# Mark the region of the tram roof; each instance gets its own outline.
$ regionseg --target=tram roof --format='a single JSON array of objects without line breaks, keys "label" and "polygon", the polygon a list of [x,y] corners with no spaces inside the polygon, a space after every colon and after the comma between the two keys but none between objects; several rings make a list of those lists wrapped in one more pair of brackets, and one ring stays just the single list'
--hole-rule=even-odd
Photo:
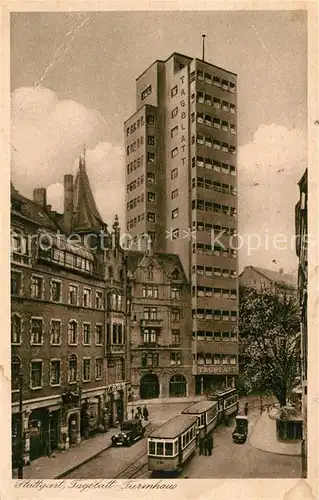
[{"label": "tram roof", "polygon": [[212,401],[204,400],[195,403],[189,407],[185,409],[182,413],[185,414],[199,414],[203,413],[208,410],[217,405],[217,401]]},{"label": "tram roof", "polygon": [[174,417],[168,421],[159,428],[155,430],[151,433],[149,437],[152,438],[171,439],[175,438],[188,429],[192,425],[197,421],[197,417],[190,415],[181,414],[175,417]]},{"label": "tram roof", "polygon": [[215,391],[214,392],[213,394],[219,397],[224,396],[222,395],[227,395],[229,393],[236,392],[236,388],[229,388],[227,389]]}]

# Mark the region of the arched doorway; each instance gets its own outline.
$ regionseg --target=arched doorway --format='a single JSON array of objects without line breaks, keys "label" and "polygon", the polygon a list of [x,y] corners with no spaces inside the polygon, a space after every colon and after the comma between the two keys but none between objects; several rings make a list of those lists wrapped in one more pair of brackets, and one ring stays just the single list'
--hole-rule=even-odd
[{"label": "arched doorway", "polygon": [[169,396],[172,397],[186,397],[187,393],[187,384],[186,380],[184,376],[180,374],[176,374],[171,377],[169,384]]},{"label": "arched doorway", "polygon": [[142,377],[142,378],[140,382],[140,398],[143,399],[147,399],[158,398],[159,396],[159,382],[158,377],[154,374],[147,374]]}]

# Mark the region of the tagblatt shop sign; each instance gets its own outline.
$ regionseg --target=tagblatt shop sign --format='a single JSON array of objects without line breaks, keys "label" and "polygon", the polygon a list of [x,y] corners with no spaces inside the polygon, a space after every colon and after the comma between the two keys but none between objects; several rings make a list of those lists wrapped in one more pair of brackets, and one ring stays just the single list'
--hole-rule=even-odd
[{"label": "tagblatt shop sign", "polygon": [[220,374],[236,374],[237,372],[236,367],[222,366],[200,366],[202,367],[198,367],[198,373],[203,373],[203,374],[207,373]]}]

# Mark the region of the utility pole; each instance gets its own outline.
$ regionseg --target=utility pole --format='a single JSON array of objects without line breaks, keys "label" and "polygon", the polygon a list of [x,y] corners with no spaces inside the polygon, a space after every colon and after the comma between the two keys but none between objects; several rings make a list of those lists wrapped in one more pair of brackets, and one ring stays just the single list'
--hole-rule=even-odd
[{"label": "utility pole", "polygon": [[23,372],[21,367],[19,371],[19,428],[18,432],[19,460],[18,475],[18,479],[23,479],[24,453],[24,443],[23,420]]},{"label": "utility pole", "polygon": [[202,60],[205,61],[205,39],[206,35],[204,33],[202,36]]},{"label": "utility pole", "polygon": [[125,343],[126,341],[125,348],[125,374],[126,392],[125,390],[126,398],[125,407],[126,419],[128,416],[127,412],[128,404],[128,392],[130,377],[130,347],[129,324],[129,318],[130,308],[128,302],[129,298],[128,289],[128,257],[126,251],[124,254],[124,293],[125,307],[124,305],[125,313]]}]

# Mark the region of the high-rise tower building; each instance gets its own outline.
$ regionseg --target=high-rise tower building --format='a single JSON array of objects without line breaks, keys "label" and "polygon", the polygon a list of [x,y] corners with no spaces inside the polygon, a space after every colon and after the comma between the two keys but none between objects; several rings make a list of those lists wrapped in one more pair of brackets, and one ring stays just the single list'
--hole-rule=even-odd
[{"label": "high-rise tower building", "polygon": [[126,169],[126,224],[128,233],[132,236],[132,246],[140,249],[146,232],[150,237],[155,251],[178,254],[191,287],[192,332],[184,332],[192,337],[193,367],[197,393],[202,393],[216,387],[232,385],[238,372],[237,316],[238,312],[237,255],[234,235],[237,228],[237,107],[236,74],[199,59],[174,53],[165,61],[157,60],[136,79],[136,111],[125,123]]}]

